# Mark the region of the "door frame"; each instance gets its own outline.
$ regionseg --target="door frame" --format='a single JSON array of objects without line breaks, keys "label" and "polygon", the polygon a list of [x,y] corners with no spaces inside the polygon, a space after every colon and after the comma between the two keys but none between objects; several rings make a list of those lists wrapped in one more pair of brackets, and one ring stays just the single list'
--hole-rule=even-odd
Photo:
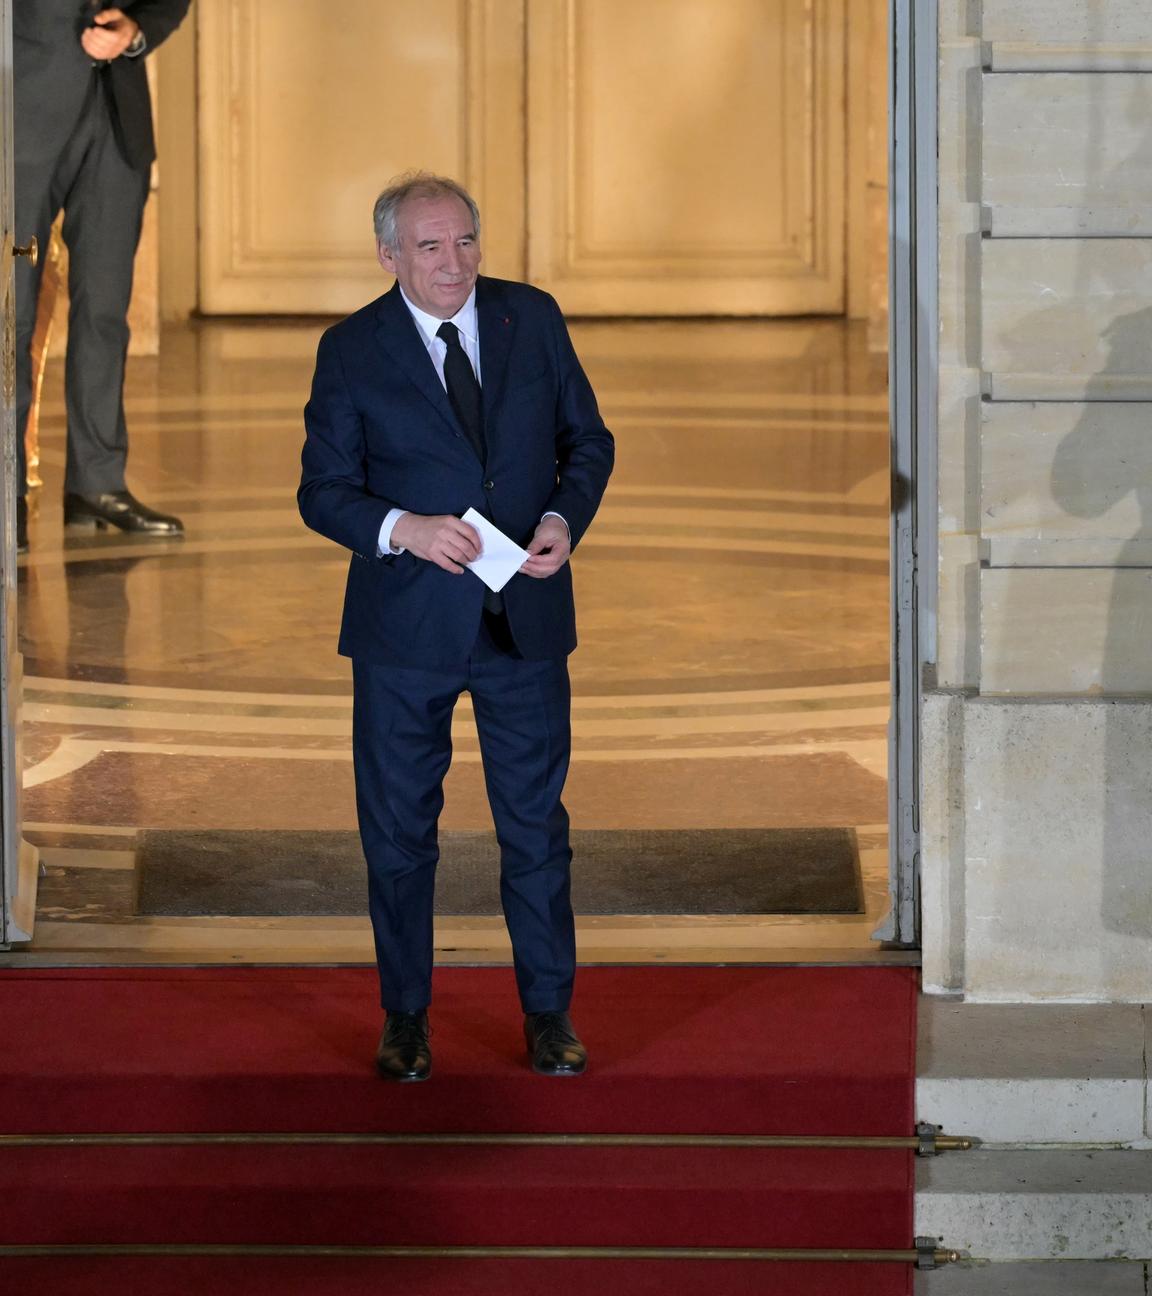
[{"label": "door frame", "polygon": [[937,71],[938,49],[936,0],[890,0],[889,134],[890,146],[889,294],[890,316],[889,387],[891,442],[891,600],[892,683],[889,734],[889,807],[890,909],[874,937],[891,944],[912,947],[920,943],[920,820],[921,786],[920,731],[924,678],[935,658],[937,509]]},{"label": "door frame", "polygon": [[0,749],[0,949],[31,938],[34,915],[39,855],[23,838],[20,715],[23,686],[22,660],[17,635],[16,541],[14,507],[16,492],[15,344],[14,272],[15,240],[14,215],[13,61],[12,0],[0,0],[0,285],[3,302],[3,346],[0,409],[3,449],[0,471]]},{"label": "door frame", "polygon": [[[889,197],[890,412],[892,488],[891,556],[892,708],[889,732],[889,912],[874,934],[877,940],[912,947],[919,941],[920,803],[920,722],[925,676],[935,661],[937,582],[936,472],[937,316],[937,0],[889,0]],[[14,362],[14,333],[8,318],[4,332],[3,452],[0,514],[0,947],[30,938],[37,868],[36,853],[24,840],[20,800],[19,711],[22,672],[16,637],[15,538],[11,503],[15,493],[15,421],[11,385]],[[13,251],[12,0],[0,0],[0,222],[3,226],[0,277],[10,312]]]}]

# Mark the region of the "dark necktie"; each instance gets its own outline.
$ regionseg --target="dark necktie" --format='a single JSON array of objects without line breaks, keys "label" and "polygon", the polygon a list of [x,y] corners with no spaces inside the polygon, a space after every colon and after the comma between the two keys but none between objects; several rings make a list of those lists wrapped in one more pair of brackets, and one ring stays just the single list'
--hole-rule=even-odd
[{"label": "dark necktie", "polygon": [[445,383],[450,402],[463,431],[482,464],[486,461],[486,448],[483,428],[482,393],[471,363],[460,342],[458,328],[447,320],[440,325],[436,335],[447,344],[444,366]]},{"label": "dark necktie", "polygon": [[[470,361],[461,344],[457,327],[446,320],[437,330],[437,336],[445,342],[446,348],[444,367],[445,383],[450,402],[463,431],[481,463],[486,462],[486,446],[484,437],[481,388]],[[503,600],[500,594],[485,587],[484,606],[489,613],[500,613],[503,608]]]}]

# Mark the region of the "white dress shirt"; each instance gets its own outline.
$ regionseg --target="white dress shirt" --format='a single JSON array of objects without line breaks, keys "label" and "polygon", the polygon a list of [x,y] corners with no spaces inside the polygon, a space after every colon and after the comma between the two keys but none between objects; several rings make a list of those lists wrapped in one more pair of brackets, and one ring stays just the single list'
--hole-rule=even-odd
[{"label": "white dress shirt", "polygon": [[[447,344],[437,336],[437,331],[445,321],[427,313],[415,306],[400,287],[400,293],[418,329],[428,351],[442,385],[447,389],[444,371]],[[456,326],[462,348],[471,364],[478,383],[482,386],[477,314],[474,287],[460,310],[448,321]],[[405,549],[392,547],[391,536],[395,524],[408,510],[393,507],[386,516],[379,532],[378,554],[389,553],[395,555],[403,553]],[[556,513],[545,513],[544,516],[556,516],[567,525],[566,520]]]}]

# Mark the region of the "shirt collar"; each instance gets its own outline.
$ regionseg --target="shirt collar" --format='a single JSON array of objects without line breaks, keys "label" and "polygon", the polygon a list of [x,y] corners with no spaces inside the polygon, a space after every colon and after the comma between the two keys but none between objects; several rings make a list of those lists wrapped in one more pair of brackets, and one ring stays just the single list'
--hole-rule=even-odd
[{"label": "shirt collar", "polygon": [[[460,310],[448,322],[453,323],[464,337],[474,344],[478,341],[476,302],[475,304],[476,290],[475,285]],[[427,346],[435,339],[439,328],[445,321],[423,311],[411,302],[400,287],[400,292],[404,302],[422,335]]]}]

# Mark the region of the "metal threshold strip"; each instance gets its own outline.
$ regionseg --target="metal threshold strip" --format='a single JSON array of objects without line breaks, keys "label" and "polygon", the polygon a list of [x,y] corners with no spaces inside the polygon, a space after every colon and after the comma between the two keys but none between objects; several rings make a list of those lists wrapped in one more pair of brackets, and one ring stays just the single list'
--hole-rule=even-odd
[{"label": "metal threshold strip", "polygon": [[565,1260],[569,1259],[713,1261],[770,1261],[892,1263],[913,1264],[919,1269],[932,1269],[961,1260],[960,1252],[938,1247],[936,1239],[917,1238],[915,1248],[877,1250],[815,1249],[612,1247],[406,1246],[306,1246],[196,1244],[109,1244],[41,1246],[0,1245],[0,1257],[129,1256],[243,1256],[336,1258],[341,1257]]},{"label": "metal threshold strip", "polygon": [[303,1145],[391,1145],[672,1147],[738,1147],[772,1149],[822,1148],[852,1150],[911,1150],[925,1156],[938,1152],[971,1150],[977,1140],[923,1131],[914,1136],[811,1136],[672,1134],[380,1133],[317,1132],[283,1133],[134,1133],[0,1134],[0,1147],[104,1146]]}]

